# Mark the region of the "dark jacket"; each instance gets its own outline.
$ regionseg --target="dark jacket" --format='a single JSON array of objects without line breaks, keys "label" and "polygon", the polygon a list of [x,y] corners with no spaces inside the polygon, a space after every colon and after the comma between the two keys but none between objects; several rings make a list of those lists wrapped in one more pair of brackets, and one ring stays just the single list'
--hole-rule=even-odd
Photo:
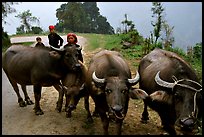
[{"label": "dark jacket", "polygon": [[[51,33],[48,35],[49,43],[50,45],[54,47],[59,48],[61,46],[62,46],[64,40],[56,33]],[[60,45],[59,43],[60,40]]]},{"label": "dark jacket", "polygon": [[[83,64],[83,57],[81,51],[83,49],[79,49],[78,51],[79,55],[78,54],[78,58]],[[74,46],[72,45],[74,44],[69,44],[69,43],[65,45],[64,48],[68,47],[69,46]],[[76,45],[76,47],[80,47],[80,45],[76,44],[73,45]]]}]

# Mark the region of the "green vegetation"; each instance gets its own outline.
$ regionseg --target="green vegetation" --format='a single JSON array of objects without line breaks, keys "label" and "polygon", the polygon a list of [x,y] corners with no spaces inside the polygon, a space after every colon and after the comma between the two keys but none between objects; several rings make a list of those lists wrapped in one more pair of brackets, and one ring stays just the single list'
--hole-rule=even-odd
[{"label": "green vegetation", "polygon": [[[20,45],[29,46],[33,44],[35,42],[23,42],[21,43],[12,43],[12,45]],[[2,48],[2,52],[5,52],[8,48],[10,46],[3,46]]]},{"label": "green vegetation", "polygon": [[[111,35],[93,34],[77,34],[86,38],[88,42],[87,50],[94,50],[98,48],[106,49],[110,50],[114,50],[120,52],[128,61],[132,62],[132,66],[138,67],[139,62],[141,58],[145,55],[143,51],[144,46],[143,44],[139,45],[134,45],[127,49],[123,49],[122,46],[121,41],[121,37],[117,35]],[[179,55],[193,67],[191,68],[194,68],[200,81],[202,81],[202,62],[201,55],[202,57],[202,52],[198,53],[199,52],[196,52],[196,56],[192,57],[191,57],[185,53],[182,49],[178,48],[174,48],[169,47],[169,48],[165,49],[176,53]],[[198,48],[202,48],[202,46],[200,45],[196,45],[195,47],[196,51],[200,51],[202,50]],[[158,45],[157,47],[159,47]],[[153,50],[152,48],[151,50]],[[198,57],[200,58],[197,58]]]},{"label": "green vegetation", "polygon": [[60,22],[55,25],[57,31],[61,32],[65,32],[66,30],[70,30],[74,32],[87,33],[106,34],[114,34],[114,30],[107,20],[107,18],[101,15],[100,14],[99,9],[96,2],[69,2],[65,4],[62,4],[56,11],[56,16],[59,21]]}]

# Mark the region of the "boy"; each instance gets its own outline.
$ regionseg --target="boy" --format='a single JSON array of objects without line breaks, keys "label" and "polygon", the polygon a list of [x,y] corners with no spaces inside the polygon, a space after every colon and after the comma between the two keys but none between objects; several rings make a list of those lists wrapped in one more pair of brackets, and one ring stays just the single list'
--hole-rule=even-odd
[{"label": "boy", "polygon": [[[55,27],[52,25],[49,26],[50,34],[48,35],[49,43],[50,45],[56,48],[60,48],[61,45],[62,47],[63,41],[63,39],[54,31]],[[60,44],[59,43],[60,41]]]},{"label": "boy", "polygon": [[42,43],[42,39],[39,37],[36,38],[37,43],[36,43],[35,47],[44,47],[46,46]]}]

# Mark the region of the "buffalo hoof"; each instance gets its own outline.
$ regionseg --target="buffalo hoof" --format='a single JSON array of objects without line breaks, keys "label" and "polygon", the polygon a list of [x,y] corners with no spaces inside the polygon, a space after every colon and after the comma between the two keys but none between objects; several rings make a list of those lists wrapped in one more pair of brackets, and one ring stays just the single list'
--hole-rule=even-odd
[{"label": "buffalo hoof", "polygon": [[62,103],[58,103],[58,100],[57,102],[56,105],[57,103],[56,110],[59,112],[61,112],[62,108]]},{"label": "buffalo hoof", "polygon": [[38,108],[34,107],[33,109],[34,109],[36,115],[43,115],[45,113],[40,109],[42,108],[36,107]]},{"label": "buffalo hoof", "polygon": [[41,109],[39,110],[35,110],[35,114],[38,115],[43,115],[44,113]]},{"label": "buffalo hoof", "polygon": [[60,113],[62,108],[57,106],[56,109],[58,113]]},{"label": "buffalo hoof", "polygon": [[22,100],[22,101],[19,102],[19,106],[22,107],[26,107],[26,102]]},{"label": "buffalo hoof", "polygon": [[94,118],[95,117],[99,117],[99,115],[95,110],[93,113]]},{"label": "buffalo hoof", "polygon": [[27,105],[31,105],[34,104],[32,100],[29,99],[25,102],[27,102]]},{"label": "buffalo hoof", "polygon": [[66,112],[66,118],[71,118],[71,112]]},{"label": "buffalo hoof", "polygon": [[147,120],[141,120],[140,122],[144,124],[147,124],[148,123]]},{"label": "buffalo hoof", "polygon": [[90,124],[94,122],[93,121],[92,117],[91,117],[87,118],[87,119],[86,123]]}]

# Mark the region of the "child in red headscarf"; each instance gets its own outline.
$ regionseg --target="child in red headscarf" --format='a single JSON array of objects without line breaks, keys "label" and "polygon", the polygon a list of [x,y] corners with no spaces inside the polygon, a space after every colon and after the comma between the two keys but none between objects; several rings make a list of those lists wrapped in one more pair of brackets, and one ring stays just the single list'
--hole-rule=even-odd
[{"label": "child in red headscarf", "polygon": [[[78,47],[82,47],[76,43],[78,42],[76,34],[72,33],[68,33],[67,37],[67,41],[68,43],[63,47],[66,48],[68,46],[76,45],[74,46]],[[83,57],[81,51],[81,49],[78,50],[79,55],[80,56],[78,56],[80,61],[83,63]]]},{"label": "child in red headscarf", "polygon": [[52,25],[49,26],[50,34],[48,35],[49,43],[50,45],[56,48],[60,48],[60,46],[62,46],[64,40],[54,31],[55,29],[56,28]]}]

